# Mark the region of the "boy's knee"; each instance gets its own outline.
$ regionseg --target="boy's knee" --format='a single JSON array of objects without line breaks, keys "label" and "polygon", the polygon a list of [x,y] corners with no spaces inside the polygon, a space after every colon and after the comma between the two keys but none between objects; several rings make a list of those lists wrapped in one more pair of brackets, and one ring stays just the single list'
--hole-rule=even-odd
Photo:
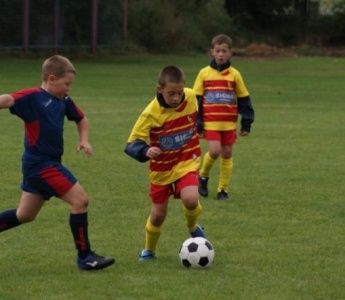
[{"label": "boy's knee", "polygon": [[160,226],[164,223],[167,213],[162,211],[158,211],[156,212],[152,212],[150,216],[150,221],[152,225],[156,226]]},{"label": "boy's knee", "polygon": [[72,207],[77,209],[80,210],[86,210],[88,208],[89,202],[88,198],[85,195],[84,197],[80,197],[73,199],[72,203]]},{"label": "boy's knee", "polygon": [[220,151],[212,151],[214,152],[209,152],[209,154],[210,158],[214,160],[218,159],[219,155],[220,155]]},{"label": "boy's knee", "polygon": [[191,197],[184,199],[183,203],[185,208],[188,210],[193,210],[197,208],[199,203],[198,198],[199,197]]},{"label": "boy's knee", "polygon": [[17,213],[17,218],[20,223],[28,223],[34,221],[36,219],[36,215],[32,214],[24,213],[25,214],[19,213]]}]

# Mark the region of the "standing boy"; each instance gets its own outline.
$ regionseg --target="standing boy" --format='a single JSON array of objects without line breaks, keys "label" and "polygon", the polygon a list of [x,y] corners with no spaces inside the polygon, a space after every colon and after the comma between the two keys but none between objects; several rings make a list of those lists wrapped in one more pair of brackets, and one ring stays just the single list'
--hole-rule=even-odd
[{"label": "standing boy", "polygon": [[69,222],[76,248],[78,252],[77,261],[78,267],[83,270],[93,270],[100,269],[110,266],[116,261],[112,258],[106,258],[98,255],[91,250],[88,234],[88,197],[83,188],[71,172],[60,163],[63,152],[63,126],[65,117],[76,123],[79,135],[79,140],[77,151],[84,150],[88,157],[93,156],[93,150],[88,141],[88,120],[84,114],[67,94],[71,90],[71,86],[76,74],[76,70],[70,61],[63,56],[55,55],[44,61],[42,68],[42,87],[27,88],[11,94],[0,95],[0,109],[9,108],[11,113],[23,120],[25,127],[25,135],[24,139],[25,148],[22,158],[23,181],[21,185],[22,193],[18,208],[5,211],[0,214],[0,232],[11,229],[24,223],[33,221],[46,201],[54,196],[60,198],[71,206]]},{"label": "standing boy", "polygon": [[251,125],[254,120],[254,112],[249,94],[242,79],[240,72],[231,66],[230,58],[232,53],[232,39],[223,33],[214,37],[212,41],[211,54],[213,58],[210,65],[200,70],[196,78],[193,89],[196,93],[199,105],[198,126],[198,133],[203,136],[207,142],[208,148],[208,152],[204,155],[202,167],[199,173],[199,194],[204,197],[208,197],[208,183],[210,172],[216,160],[220,157],[220,171],[219,182],[217,192],[217,199],[222,200],[229,200],[228,188],[233,168],[232,148],[236,140],[236,133],[238,114],[242,115],[241,122],[240,136],[246,136],[250,133]]},{"label": "standing boy", "polygon": [[[183,71],[175,66],[167,66],[160,72],[159,77],[156,96],[139,117],[129,137],[125,152],[132,157],[141,162],[150,161],[150,194],[152,204],[151,213],[145,225],[146,235],[145,248],[139,256],[139,261],[145,261],[155,259],[156,248],[162,230],[162,226],[167,214],[169,196],[173,194],[175,199],[181,198],[187,226],[192,237],[204,237],[203,229],[196,223],[202,209],[198,199],[198,171],[201,152],[196,128],[197,102],[194,92],[190,89],[184,88],[185,80]],[[149,145],[145,142],[150,139]]]}]

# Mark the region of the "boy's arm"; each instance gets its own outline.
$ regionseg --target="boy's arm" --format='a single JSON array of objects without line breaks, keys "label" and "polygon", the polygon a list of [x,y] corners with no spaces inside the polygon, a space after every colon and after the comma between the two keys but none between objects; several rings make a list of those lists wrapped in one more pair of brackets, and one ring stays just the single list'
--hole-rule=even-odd
[{"label": "boy's arm", "polygon": [[125,148],[125,153],[135,159],[140,162],[145,162],[149,160],[150,159],[147,155],[147,153],[150,148],[150,146],[146,144],[146,142],[138,138],[133,141],[134,142],[127,143],[126,147]]},{"label": "boy's arm", "polygon": [[197,100],[198,104],[198,112],[196,120],[198,134],[201,135],[203,134],[203,107],[202,103],[203,97],[202,95],[196,95]]},{"label": "boy's arm", "polygon": [[77,150],[78,152],[83,149],[88,157],[91,157],[93,154],[93,149],[91,145],[90,145],[88,141],[89,125],[88,120],[85,116],[78,122],[76,122],[78,130],[79,136],[79,142],[77,148]]},{"label": "boy's arm", "polygon": [[13,106],[14,104],[14,99],[11,95],[7,94],[2,94],[4,95],[0,95],[0,109],[7,108],[9,108]]},{"label": "boy's arm", "polygon": [[251,125],[254,121],[255,116],[253,107],[251,101],[250,96],[245,96],[247,97],[239,97],[238,100],[238,110],[240,115],[242,116],[241,121],[241,132],[245,132],[249,133],[251,128]]}]

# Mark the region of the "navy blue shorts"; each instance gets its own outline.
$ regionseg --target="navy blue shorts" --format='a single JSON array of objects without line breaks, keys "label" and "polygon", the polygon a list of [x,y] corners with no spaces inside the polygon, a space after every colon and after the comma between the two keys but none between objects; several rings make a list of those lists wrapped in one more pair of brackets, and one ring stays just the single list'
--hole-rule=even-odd
[{"label": "navy blue shorts", "polygon": [[22,190],[30,193],[39,194],[43,196],[45,200],[49,200],[52,196],[60,197],[67,193],[73,186],[77,181],[73,174],[59,162],[43,162],[45,163],[31,165],[29,164],[23,164],[23,181],[21,185]]}]

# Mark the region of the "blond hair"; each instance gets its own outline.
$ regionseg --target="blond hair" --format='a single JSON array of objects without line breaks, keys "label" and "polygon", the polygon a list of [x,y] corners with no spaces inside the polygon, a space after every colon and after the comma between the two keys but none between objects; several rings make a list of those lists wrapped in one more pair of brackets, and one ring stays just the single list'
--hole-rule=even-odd
[{"label": "blond hair", "polygon": [[45,60],[42,66],[42,80],[45,81],[48,79],[49,75],[54,75],[57,79],[64,77],[67,73],[71,73],[76,74],[76,70],[72,63],[66,57],[59,55],[55,55]]}]

